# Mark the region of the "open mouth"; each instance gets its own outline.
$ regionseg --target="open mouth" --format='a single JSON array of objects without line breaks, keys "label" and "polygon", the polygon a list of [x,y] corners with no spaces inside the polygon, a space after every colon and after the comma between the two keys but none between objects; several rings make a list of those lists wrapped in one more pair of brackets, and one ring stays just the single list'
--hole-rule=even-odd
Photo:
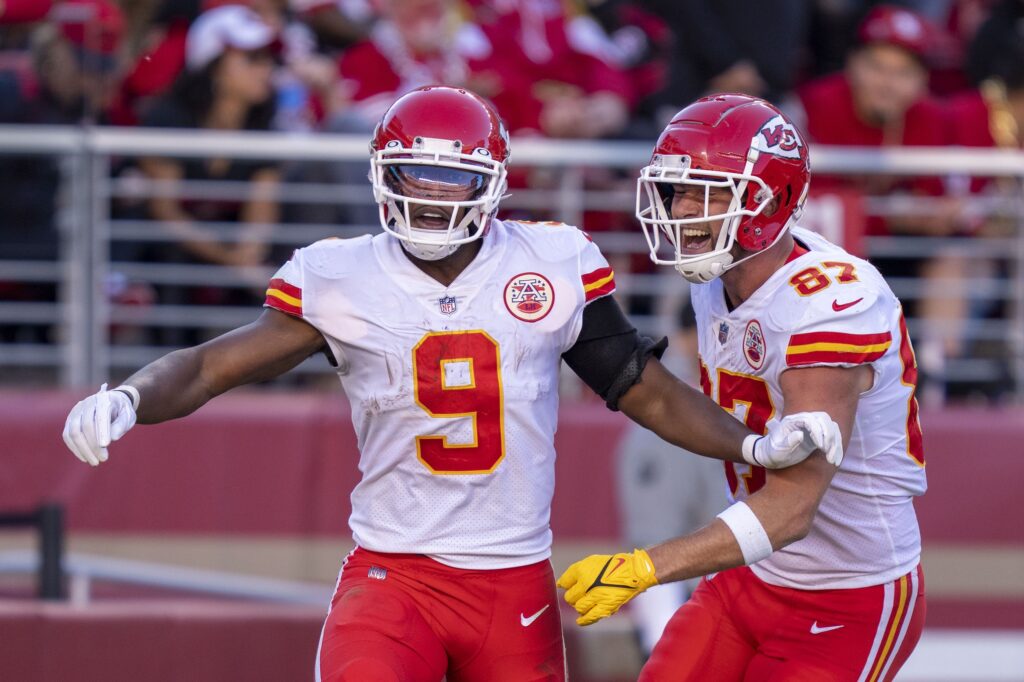
[{"label": "open mouth", "polygon": [[451,215],[451,211],[440,207],[428,206],[426,207],[421,207],[413,211],[411,217],[413,227],[424,229],[445,229],[449,226]]},{"label": "open mouth", "polygon": [[708,250],[711,245],[712,236],[710,228],[695,226],[685,226],[680,229],[682,240],[681,250],[688,253],[699,253]]}]

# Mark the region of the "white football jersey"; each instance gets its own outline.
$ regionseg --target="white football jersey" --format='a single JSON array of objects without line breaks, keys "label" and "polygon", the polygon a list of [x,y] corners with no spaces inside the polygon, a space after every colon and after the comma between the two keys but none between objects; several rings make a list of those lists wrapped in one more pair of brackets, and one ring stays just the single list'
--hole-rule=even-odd
[{"label": "white football jersey", "polygon": [[379,552],[424,554],[456,568],[506,568],[534,563],[550,556],[550,508],[554,483],[554,439],[558,410],[558,379],[562,353],[571,348],[579,335],[585,304],[614,291],[614,275],[596,245],[580,230],[565,225],[494,221],[471,265],[447,288],[421,271],[406,256],[398,240],[386,234],[318,242],[297,251],[272,279],[265,305],[304,319],[322,333],[338,362],[338,375],[350,402],[362,477],[352,493],[350,525],[357,545]]},{"label": "white football jersey", "polygon": [[[767,424],[781,418],[785,409],[779,378],[786,369],[819,366],[849,367],[870,363],[875,377],[872,388],[860,396],[851,438],[842,463],[823,498],[808,536],[751,566],[756,575],[770,584],[802,589],[856,588],[884,583],[910,572],[920,560],[920,536],[912,498],[926,491],[925,465],[915,391],[917,368],[899,301],[874,267],[811,232],[796,227],[792,234],[810,250],[782,266],[747,300],[730,313],[721,279],[691,288],[699,334],[702,386],[707,394],[757,432],[763,433]],[[766,471],[761,468],[726,462],[727,485],[733,501],[744,499],[764,485]]]}]

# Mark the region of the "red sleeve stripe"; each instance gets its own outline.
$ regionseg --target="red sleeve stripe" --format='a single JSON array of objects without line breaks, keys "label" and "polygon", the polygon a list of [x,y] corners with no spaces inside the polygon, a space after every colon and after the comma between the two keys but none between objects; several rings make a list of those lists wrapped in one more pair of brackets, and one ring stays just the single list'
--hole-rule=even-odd
[{"label": "red sleeve stripe", "polygon": [[582,282],[585,289],[591,286],[599,283],[608,278],[613,277],[614,273],[611,267],[603,267],[582,275]]},{"label": "red sleeve stripe", "polygon": [[276,309],[287,314],[302,318],[302,310],[301,305],[297,306],[288,303],[275,296],[272,290],[268,290],[264,306]]},{"label": "red sleeve stripe", "polygon": [[302,317],[302,310],[301,289],[290,284],[279,278],[271,279],[270,285],[266,292],[264,305],[294,316]]},{"label": "red sleeve stripe", "polygon": [[786,354],[787,367],[826,363],[860,364],[872,362],[882,357],[892,344],[891,332],[872,334],[853,334],[834,332],[809,332],[811,333],[794,334],[790,339]]},{"label": "red sleeve stripe", "polygon": [[597,298],[613,293],[615,289],[614,272],[611,267],[601,267],[589,273],[582,275],[582,282],[585,295],[585,301],[589,302]]},{"label": "red sleeve stripe", "polygon": [[612,293],[615,291],[615,285],[614,278],[609,278],[604,284],[593,288],[585,289],[585,301],[588,303],[593,300]]},{"label": "red sleeve stripe", "polygon": [[301,301],[302,293],[300,288],[280,278],[273,278],[269,284],[269,289],[275,289],[297,300]]}]

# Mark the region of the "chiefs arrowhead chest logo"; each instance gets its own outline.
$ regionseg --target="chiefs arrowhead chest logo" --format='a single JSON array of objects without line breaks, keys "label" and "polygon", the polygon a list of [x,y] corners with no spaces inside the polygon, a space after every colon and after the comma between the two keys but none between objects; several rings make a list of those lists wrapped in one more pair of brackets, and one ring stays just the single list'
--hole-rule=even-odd
[{"label": "chiefs arrowhead chest logo", "polygon": [[766,346],[763,334],[760,326],[757,320],[751,320],[746,327],[743,340],[743,354],[749,365],[754,369],[760,369],[763,365],[765,358]]},{"label": "chiefs arrowhead chest logo", "polygon": [[549,314],[553,306],[555,295],[553,287],[548,279],[539,273],[527,272],[512,277],[506,285],[504,291],[504,301],[508,312],[518,319],[525,322],[537,322]]}]

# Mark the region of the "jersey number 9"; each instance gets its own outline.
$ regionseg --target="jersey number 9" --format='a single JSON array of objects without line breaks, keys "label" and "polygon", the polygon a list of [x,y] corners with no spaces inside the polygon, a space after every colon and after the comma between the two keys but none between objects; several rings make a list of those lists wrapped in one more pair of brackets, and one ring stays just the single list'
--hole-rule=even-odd
[{"label": "jersey number 9", "polygon": [[431,417],[448,419],[466,417],[471,419],[473,441],[466,444],[451,444],[444,435],[416,436],[417,458],[434,474],[485,474],[493,472],[505,455],[503,414],[504,410],[498,342],[482,330],[451,332],[434,332],[426,334],[413,349],[414,390],[416,403]]}]

